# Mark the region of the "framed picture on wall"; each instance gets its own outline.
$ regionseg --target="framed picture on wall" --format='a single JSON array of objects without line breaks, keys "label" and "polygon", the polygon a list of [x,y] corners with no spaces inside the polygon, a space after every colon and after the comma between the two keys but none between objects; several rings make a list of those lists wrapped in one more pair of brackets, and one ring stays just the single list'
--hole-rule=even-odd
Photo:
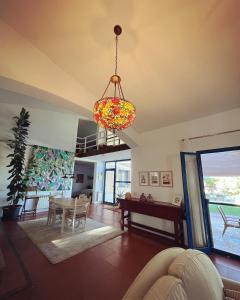
[{"label": "framed picture on wall", "polygon": [[173,187],[173,175],[172,171],[160,171],[160,186],[163,187]]},{"label": "framed picture on wall", "polygon": [[83,183],[84,181],[84,174],[77,174],[76,177],[76,183]]},{"label": "framed picture on wall", "polygon": [[153,186],[159,186],[160,184],[160,179],[159,172],[157,171],[150,171],[149,173],[149,177],[150,185]]},{"label": "framed picture on wall", "polygon": [[139,172],[139,185],[142,186],[148,186],[149,184],[149,179],[148,172]]}]

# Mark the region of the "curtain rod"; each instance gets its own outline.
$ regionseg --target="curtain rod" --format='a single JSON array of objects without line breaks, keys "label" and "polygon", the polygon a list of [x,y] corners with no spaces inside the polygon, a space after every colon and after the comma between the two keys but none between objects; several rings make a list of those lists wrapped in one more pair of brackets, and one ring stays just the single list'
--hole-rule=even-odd
[{"label": "curtain rod", "polygon": [[181,141],[192,140],[203,138],[208,137],[221,135],[226,134],[238,132],[240,132],[240,129],[235,129],[237,130],[233,130],[221,132],[212,134],[210,134],[199,136],[188,138],[181,139]]}]

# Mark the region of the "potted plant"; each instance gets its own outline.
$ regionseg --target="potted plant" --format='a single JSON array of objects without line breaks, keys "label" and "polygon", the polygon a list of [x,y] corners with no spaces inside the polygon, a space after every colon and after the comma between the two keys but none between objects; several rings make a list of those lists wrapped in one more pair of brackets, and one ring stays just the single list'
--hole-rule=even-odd
[{"label": "potted plant", "polygon": [[9,191],[7,195],[7,200],[10,204],[7,206],[3,207],[3,220],[15,220],[19,215],[21,205],[18,205],[19,200],[23,200],[26,189],[26,185],[24,180],[25,158],[25,153],[27,145],[28,129],[30,125],[29,116],[29,112],[24,108],[22,108],[19,116],[15,116],[14,119],[16,122],[16,126],[12,128],[14,139],[9,141],[9,146],[13,151],[7,157],[11,158],[10,164],[6,167],[10,167],[9,173],[11,174],[8,179],[10,182],[7,187]]}]

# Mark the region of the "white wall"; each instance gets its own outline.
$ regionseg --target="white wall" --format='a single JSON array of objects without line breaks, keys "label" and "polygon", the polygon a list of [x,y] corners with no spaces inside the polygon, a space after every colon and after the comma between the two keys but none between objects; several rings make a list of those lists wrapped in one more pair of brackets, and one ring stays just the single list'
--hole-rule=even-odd
[{"label": "white wall", "polygon": [[[0,34],[1,38],[0,49],[1,56],[0,65],[0,78],[3,77],[24,84],[22,88],[29,96],[33,96],[40,95],[36,98],[42,99],[43,95],[42,91],[49,93],[56,96],[56,100],[52,99],[57,105],[66,105],[66,108],[74,107],[79,112],[87,117],[91,117],[92,105],[92,99],[95,99],[94,95],[90,94],[80,83],[52,61],[48,56],[35,47],[30,42],[25,39],[15,30],[0,19]],[[50,95],[46,95],[49,101]],[[14,86],[11,86],[11,91]]]},{"label": "white wall", "polygon": [[[51,148],[60,149],[68,151],[75,151],[75,144],[77,132],[78,120],[78,116],[74,114],[69,114],[51,111],[37,109],[25,107],[30,113],[31,126],[30,126],[28,143],[33,145],[34,144],[44,146]],[[0,103],[0,140],[12,139],[11,129],[14,125],[13,117],[19,114],[22,106],[11,104],[4,104]],[[9,161],[6,157],[9,152],[9,148],[4,142],[0,142],[0,204],[6,197],[6,188],[8,183],[7,179],[8,175],[8,168],[6,168]]]},{"label": "white wall", "polygon": [[[146,194],[151,193],[156,200],[171,202],[174,194],[183,194],[181,168],[180,155],[180,151],[193,151],[227,147],[236,146],[240,146],[240,132],[209,137],[205,138],[197,139],[193,141],[181,142],[181,139],[227,131],[232,130],[240,129],[240,109],[234,110],[183,123],[153,131],[145,133],[141,135],[141,145],[132,149],[132,193],[138,197],[143,191]],[[173,170],[173,188],[160,187],[140,186],[138,177],[139,171],[160,171]],[[135,215],[135,221],[154,225],[160,228],[166,227],[171,231],[171,226],[169,222],[164,222],[141,215]]]},{"label": "white wall", "polygon": [[[150,192],[154,196],[156,200],[167,201],[171,201],[173,194],[178,193],[182,193],[182,182],[180,156],[180,151],[193,151],[227,147],[236,146],[240,146],[240,132],[209,137],[198,139],[191,141],[182,142],[181,139],[227,131],[232,130],[240,129],[240,109],[230,111],[183,123],[142,134],[141,145],[132,149],[132,191],[137,194]],[[173,188],[151,187],[145,187],[139,186],[138,175],[138,171],[159,171],[172,170],[174,187]]]},{"label": "white wall", "polygon": [[[25,107],[30,113],[30,117],[31,125],[29,131],[29,135],[28,144],[35,144],[68,151],[75,151],[76,140],[78,123],[78,115],[74,114],[70,114],[38,109]],[[22,106],[18,105],[10,104],[12,105],[0,103],[0,139],[11,138],[11,129],[14,124],[14,120],[12,119],[15,115],[19,115]]]},{"label": "white wall", "polygon": [[6,167],[10,161],[7,157],[7,156],[9,152],[8,146],[4,143],[0,142],[0,205],[4,198],[6,198],[8,181],[7,178],[9,177],[8,170]]}]

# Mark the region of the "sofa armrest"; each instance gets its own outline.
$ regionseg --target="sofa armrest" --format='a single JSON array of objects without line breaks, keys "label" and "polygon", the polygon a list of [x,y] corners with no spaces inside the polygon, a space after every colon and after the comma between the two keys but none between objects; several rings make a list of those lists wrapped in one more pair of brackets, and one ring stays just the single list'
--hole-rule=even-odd
[{"label": "sofa armrest", "polygon": [[223,284],[225,289],[235,290],[236,291],[240,292],[240,282],[235,281],[230,279],[224,278],[222,277]]},{"label": "sofa armrest", "polygon": [[136,300],[143,299],[147,292],[158,279],[164,275],[167,275],[168,270],[169,266],[176,257],[180,254],[185,251],[184,249],[175,247],[177,248],[172,248],[164,250],[159,253],[152,258],[138,275],[128,290],[122,300]]}]

